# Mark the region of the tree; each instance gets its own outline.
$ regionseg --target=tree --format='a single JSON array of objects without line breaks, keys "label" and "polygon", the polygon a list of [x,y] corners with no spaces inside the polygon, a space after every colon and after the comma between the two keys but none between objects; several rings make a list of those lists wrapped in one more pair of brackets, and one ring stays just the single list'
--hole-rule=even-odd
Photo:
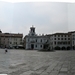
[{"label": "tree", "polygon": [[45,50],[49,50],[49,44],[45,43],[43,46],[44,51]]}]

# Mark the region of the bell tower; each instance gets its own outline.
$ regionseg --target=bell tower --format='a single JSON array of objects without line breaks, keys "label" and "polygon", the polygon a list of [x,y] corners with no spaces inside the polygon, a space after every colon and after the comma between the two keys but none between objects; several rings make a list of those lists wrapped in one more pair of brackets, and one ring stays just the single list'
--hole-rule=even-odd
[{"label": "bell tower", "polygon": [[31,26],[30,29],[29,35],[31,36],[35,36],[36,35],[35,32],[35,28],[32,24],[32,28]]}]

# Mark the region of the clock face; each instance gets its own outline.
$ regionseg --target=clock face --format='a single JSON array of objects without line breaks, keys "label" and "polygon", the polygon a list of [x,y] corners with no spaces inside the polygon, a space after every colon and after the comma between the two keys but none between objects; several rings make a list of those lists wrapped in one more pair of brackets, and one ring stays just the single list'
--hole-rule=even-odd
[{"label": "clock face", "polygon": [[31,35],[34,36],[34,34]]}]

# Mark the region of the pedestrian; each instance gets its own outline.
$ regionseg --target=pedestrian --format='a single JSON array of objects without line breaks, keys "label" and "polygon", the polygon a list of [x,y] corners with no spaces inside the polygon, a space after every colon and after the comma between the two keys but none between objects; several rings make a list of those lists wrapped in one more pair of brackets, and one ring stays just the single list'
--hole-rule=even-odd
[{"label": "pedestrian", "polygon": [[8,51],[7,48],[5,48],[5,55]]}]

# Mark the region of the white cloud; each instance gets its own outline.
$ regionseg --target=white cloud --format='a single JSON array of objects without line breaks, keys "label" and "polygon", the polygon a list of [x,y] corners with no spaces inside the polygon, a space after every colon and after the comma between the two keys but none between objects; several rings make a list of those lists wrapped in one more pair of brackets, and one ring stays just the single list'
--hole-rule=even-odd
[{"label": "white cloud", "polygon": [[[34,25],[36,28],[36,33],[40,34],[44,33],[47,34],[45,33],[50,33],[60,31],[68,31],[68,27],[69,29],[68,25],[70,26],[71,24],[74,25],[75,23],[74,21],[75,17],[74,18],[75,14],[74,16],[75,9],[74,11],[75,4],[72,5],[68,7],[68,3],[60,3],[56,2],[58,3],[54,2],[56,3],[50,2],[35,2],[25,3],[27,2],[23,3],[25,2],[21,3],[23,2],[19,3],[12,3],[14,4],[6,2],[5,4],[1,4],[0,7],[1,5],[0,10],[1,10],[0,15],[0,25],[1,29],[5,32],[7,31],[9,32],[13,32],[20,33],[20,32],[24,34],[24,36],[28,34],[30,26]],[[71,29],[75,29],[73,26],[72,27],[69,28]],[[69,23],[68,21],[69,19]]]}]

